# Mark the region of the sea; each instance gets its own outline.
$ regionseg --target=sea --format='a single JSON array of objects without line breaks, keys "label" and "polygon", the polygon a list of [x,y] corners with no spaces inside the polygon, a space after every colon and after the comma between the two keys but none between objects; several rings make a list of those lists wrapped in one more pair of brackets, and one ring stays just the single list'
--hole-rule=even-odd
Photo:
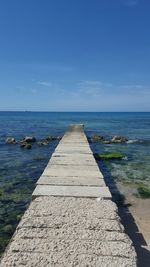
[{"label": "sea", "polygon": [[104,136],[107,139],[111,139],[114,135],[119,135],[127,137],[129,141],[123,144],[109,144],[105,145],[101,143],[95,143],[90,145],[94,153],[113,152],[121,152],[124,156],[124,160],[113,160],[102,164],[107,169],[111,179],[118,181],[126,181],[141,182],[150,187],[150,112],[138,112],[134,113],[126,112],[122,113],[116,112],[48,112],[0,112],[0,255],[3,252],[11,237],[21,217],[31,200],[31,195],[35,187],[36,182],[46,166],[58,142],[57,140],[49,143],[47,146],[38,146],[36,142],[30,150],[20,148],[20,145],[9,145],[4,143],[7,137],[13,137],[17,140],[21,140],[26,136],[34,136],[38,140],[43,139],[50,135],[57,136],[63,136],[69,125],[79,123],[84,124],[86,136],[90,137],[96,134]]}]

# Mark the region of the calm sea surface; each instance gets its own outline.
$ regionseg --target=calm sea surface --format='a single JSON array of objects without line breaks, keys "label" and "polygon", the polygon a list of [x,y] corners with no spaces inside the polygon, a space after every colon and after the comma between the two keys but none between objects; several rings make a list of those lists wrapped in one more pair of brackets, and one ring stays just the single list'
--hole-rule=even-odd
[{"label": "calm sea surface", "polygon": [[94,134],[98,134],[103,135],[107,138],[111,138],[115,135],[122,135],[127,137],[131,141],[127,144],[113,144],[109,145],[97,144],[92,144],[93,152],[116,151],[124,152],[127,160],[118,161],[114,161],[107,163],[107,167],[111,175],[114,179],[123,180],[142,181],[150,186],[150,113],[70,113],[28,112],[0,112],[0,252],[3,251],[29,201],[36,182],[42,172],[55,148],[57,142],[51,142],[47,147],[40,147],[34,144],[32,150],[23,150],[17,145],[5,145],[5,139],[9,136],[13,136],[17,140],[21,140],[24,136],[29,135],[35,136],[39,140],[50,135],[62,136],[67,129],[69,124],[78,123],[83,123],[85,126],[86,133],[89,137]]}]

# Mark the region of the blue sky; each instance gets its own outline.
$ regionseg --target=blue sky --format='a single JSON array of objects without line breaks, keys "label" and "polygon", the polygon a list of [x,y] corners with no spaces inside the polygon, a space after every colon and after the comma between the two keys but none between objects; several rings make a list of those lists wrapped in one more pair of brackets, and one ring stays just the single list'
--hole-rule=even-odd
[{"label": "blue sky", "polygon": [[0,110],[67,111],[150,111],[150,2],[147,0],[12,0],[0,0]]}]

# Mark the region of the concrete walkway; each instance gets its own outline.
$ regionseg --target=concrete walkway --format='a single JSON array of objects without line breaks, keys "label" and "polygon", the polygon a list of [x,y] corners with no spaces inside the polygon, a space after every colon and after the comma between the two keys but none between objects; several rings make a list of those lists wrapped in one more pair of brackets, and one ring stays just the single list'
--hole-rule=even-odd
[{"label": "concrete walkway", "polygon": [[82,125],[73,125],[70,129],[63,137],[56,149],[38,182],[33,194],[33,200],[18,226],[14,235],[0,263],[1,267],[25,266],[30,267],[65,267],[70,266],[93,267],[97,266],[102,267],[120,267],[132,267],[136,266],[136,254],[131,241],[125,233],[117,213],[117,206],[112,202],[110,192],[104,181],[103,176],[98,167],[88,143],[87,139],[84,133]]}]

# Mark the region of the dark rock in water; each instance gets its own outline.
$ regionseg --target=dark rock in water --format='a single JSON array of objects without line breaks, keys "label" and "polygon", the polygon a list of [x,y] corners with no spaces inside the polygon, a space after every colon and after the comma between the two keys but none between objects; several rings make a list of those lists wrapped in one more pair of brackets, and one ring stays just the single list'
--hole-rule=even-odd
[{"label": "dark rock in water", "polygon": [[59,140],[62,138],[59,136],[49,136],[45,139],[48,141],[52,141]]},{"label": "dark rock in water", "polygon": [[53,136],[49,136],[45,139],[48,141],[53,141],[57,139]]},{"label": "dark rock in water", "polygon": [[109,140],[105,140],[104,139],[103,144],[111,144],[111,141]]},{"label": "dark rock in water", "polygon": [[42,140],[36,143],[40,146],[46,146],[50,143],[49,142],[47,139],[43,139],[45,140]]},{"label": "dark rock in water", "polygon": [[25,147],[27,149],[31,149],[32,147],[32,145],[30,144],[26,144]]},{"label": "dark rock in water", "polygon": [[124,143],[128,141],[128,139],[126,137],[122,136],[114,136],[111,141],[113,143]]},{"label": "dark rock in water", "polygon": [[21,142],[20,143],[20,147],[26,149],[31,149],[32,147],[32,145],[24,141],[23,143],[23,141]]},{"label": "dark rock in water", "polygon": [[23,140],[24,142],[31,143],[32,142],[36,142],[36,138],[31,136],[26,136]]},{"label": "dark rock in water", "polygon": [[104,140],[104,137],[99,135],[94,135],[91,137],[91,141],[94,143],[99,142]]},{"label": "dark rock in water", "polygon": [[16,142],[14,137],[8,137],[5,141],[6,144],[15,144]]}]

